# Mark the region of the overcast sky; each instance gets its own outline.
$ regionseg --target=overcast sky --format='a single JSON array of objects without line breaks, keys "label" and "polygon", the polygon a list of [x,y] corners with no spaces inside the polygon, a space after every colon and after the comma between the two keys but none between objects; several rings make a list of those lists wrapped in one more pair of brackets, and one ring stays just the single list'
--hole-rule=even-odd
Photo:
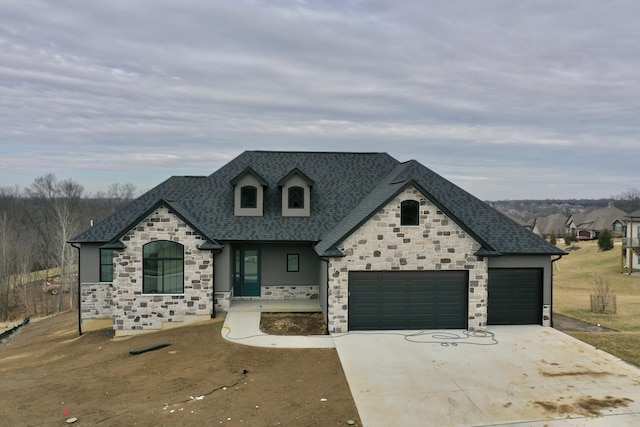
[{"label": "overcast sky", "polygon": [[1,0],[0,5],[0,186],[28,186],[35,177],[48,173],[80,182],[90,194],[114,184],[132,182],[143,192],[172,175],[208,175],[244,150],[361,151],[387,152],[399,160],[417,160],[483,200],[538,198],[598,198],[616,195],[628,188],[640,188],[640,1],[424,1],[108,0]]}]

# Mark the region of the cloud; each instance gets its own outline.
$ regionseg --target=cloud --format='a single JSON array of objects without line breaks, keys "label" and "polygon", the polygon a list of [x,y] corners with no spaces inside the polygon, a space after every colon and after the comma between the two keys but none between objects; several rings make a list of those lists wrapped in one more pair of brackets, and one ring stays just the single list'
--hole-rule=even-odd
[{"label": "cloud", "polygon": [[413,157],[485,199],[524,197],[599,197],[616,193],[637,183],[637,115],[640,92],[637,75],[640,42],[635,21],[640,5],[632,1],[449,2],[328,1],[324,2],[157,0],[86,2],[71,0],[6,0],[0,7],[0,183],[26,185],[36,176],[49,171],[91,179],[86,170],[111,171],[115,181],[143,173],[209,173],[245,149],[386,151],[404,161]]}]

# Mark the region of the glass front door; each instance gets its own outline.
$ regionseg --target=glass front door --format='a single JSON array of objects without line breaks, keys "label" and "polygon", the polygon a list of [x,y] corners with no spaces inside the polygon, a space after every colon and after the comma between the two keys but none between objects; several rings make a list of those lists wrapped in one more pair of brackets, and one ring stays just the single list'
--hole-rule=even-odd
[{"label": "glass front door", "polygon": [[234,263],[234,296],[260,296],[260,251],[257,249],[239,248],[235,250]]}]

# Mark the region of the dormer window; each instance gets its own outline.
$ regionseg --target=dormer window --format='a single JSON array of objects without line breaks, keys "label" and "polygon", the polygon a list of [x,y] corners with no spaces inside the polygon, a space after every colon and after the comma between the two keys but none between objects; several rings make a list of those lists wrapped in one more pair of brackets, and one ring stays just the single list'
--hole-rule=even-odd
[{"label": "dormer window", "polygon": [[240,206],[242,209],[249,208],[257,208],[257,198],[258,192],[256,186],[243,186],[240,190],[241,195],[240,196],[241,201],[240,202]]},{"label": "dormer window", "polygon": [[401,203],[401,226],[415,226],[419,225],[419,202],[414,200],[406,200]]},{"label": "dormer window", "polygon": [[263,216],[264,208],[264,195],[267,184],[265,180],[251,168],[249,167],[230,181],[234,188],[234,212],[235,216]]},{"label": "dormer window", "polygon": [[287,217],[310,217],[311,193],[311,189],[315,183],[310,178],[297,168],[295,168],[279,181],[277,185],[281,188],[282,202],[282,216]]},{"label": "dormer window", "polygon": [[305,193],[305,189],[301,187],[297,186],[292,186],[294,187],[289,187],[288,192],[288,205],[289,209],[304,209],[305,203],[304,204]]}]

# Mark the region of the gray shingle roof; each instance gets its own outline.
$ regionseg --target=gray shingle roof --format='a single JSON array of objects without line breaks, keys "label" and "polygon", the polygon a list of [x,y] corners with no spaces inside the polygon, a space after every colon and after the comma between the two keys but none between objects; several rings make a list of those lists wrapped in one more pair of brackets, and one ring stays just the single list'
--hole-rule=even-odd
[{"label": "gray shingle roof", "polygon": [[550,244],[488,205],[416,161],[413,160],[400,165],[381,182],[338,226],[328,232],[317,246],[315,250],[324,255],[336,254],[336,245],[373,215],[377,210],[410,185],[414,186],[443,212],[483,246],[478,255],[519,254],[564,254],[565,252]]},{"label": "gray shingle roof", "polygon": [[[210,242],[237,241],[295,241],[320,242],[315,249],[322,255],[337,255],[335,245],[366,220],[388,201],[409,185],[414,185],[440,209],[483,245],[482,254],[560,254],[564,253],[452,183],[415,161],[400,163],[386,153],[345,153],[246,151],[208,177],[172,177],[148,192],[123,209],[72,239],[73,242],[109,242],[121,235],[124,230],[136,225],[136,220],[160,201],[165,200],[188,222],[197,228]],[[231,181],[250,167],[268,184],[264,194],[264,215],[260,217],[234,217],[234,202]],[[311,190],[311,217],[281,217],[281,190],[277,184],[296,168],[305,174],[314,184]]]}]

